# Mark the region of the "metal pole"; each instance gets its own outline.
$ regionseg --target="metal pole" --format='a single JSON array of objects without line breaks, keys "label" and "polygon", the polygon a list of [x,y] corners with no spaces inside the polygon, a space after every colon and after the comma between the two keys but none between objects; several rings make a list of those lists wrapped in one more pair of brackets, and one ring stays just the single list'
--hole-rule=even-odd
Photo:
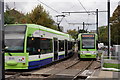
[{"label": "metal pole", "polygon": [[110,51],[111,40],[110,37],[110,0],[108,0],[108,57],[109,59]]},{"label": "metal pole", "polygon": [[57,26],[58,24],[58,29],[60,32],[60,25],[59,27],[60,24],[58,22]]},{"label": "metal pole", "polygon": [[98,27],[98,9],[96,9],[96,32],[98,36],[98,40],[99,40],[99,36]]},{"label": "metal pole", "polygon": [[84,31],[85,24],[83,21],[83,29]]},{"label": "metal pole", "polygon": [[79,32],[79,25],[78,27],[78,34]]},{"label": "metal pole", "polygon": [[3,45],[3,37],[4,39],[3,34],[4,29],[3,31],[4,25],[4,0],[0,0],[0,80],[4,80],[5,79],[4,70],[4,55],[2,51]]}]

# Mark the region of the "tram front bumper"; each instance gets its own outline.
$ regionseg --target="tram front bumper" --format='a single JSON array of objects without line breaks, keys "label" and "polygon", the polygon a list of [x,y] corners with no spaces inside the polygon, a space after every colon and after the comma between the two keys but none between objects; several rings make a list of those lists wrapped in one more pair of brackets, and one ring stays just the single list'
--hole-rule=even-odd
[{"label": "tram front bumper", "polygon": [[96,54],[82,54],[81,53],[80,58],[96,58]]}]

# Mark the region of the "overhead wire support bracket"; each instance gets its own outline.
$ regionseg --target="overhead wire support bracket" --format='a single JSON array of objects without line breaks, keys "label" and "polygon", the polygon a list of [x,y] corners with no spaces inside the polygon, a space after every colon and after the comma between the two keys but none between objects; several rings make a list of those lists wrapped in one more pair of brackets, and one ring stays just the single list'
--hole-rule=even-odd
[{"label": "overhead wire support bracket", "polygon": [[[60,31],[60,24],[65,16],[66,15],[56,15],[57,19],[57,23],[59,31]],[[62,17],[63,18],[59,21],[58,22],[58,17]]]},{"label": "overhead wire support bracket", "polygon": [[[96,13],[96,11],[86,11],[88,12],[84,11],[67,11],[65,12],[61,12],[64,13],[70,13],[68,14],[73,13]],[[97,11],[101,13],[102,12],[109,12],[107,11]]]},{"label": "overhead wire support bracket", "polygon": [[56,15],[56,17],[65,17],[65,15]]},{"label": "overhead wire support bracket", "polygon": [[[70,26],[70,24],[73,25],[83,25],[83,30],[85,30],[85,25],[96,25],[96,23],[88,23],[82,22],[84,23],[68,23]],[[79,32],[79,28],[78,26],[78,30]]]},{"label": "overhead wire support bracket", "polygon": [[[83,23],[69,23],[67,24],[79,25],[83,25]],[[84,25],[96,25],[96,23],[84,23]]]}]

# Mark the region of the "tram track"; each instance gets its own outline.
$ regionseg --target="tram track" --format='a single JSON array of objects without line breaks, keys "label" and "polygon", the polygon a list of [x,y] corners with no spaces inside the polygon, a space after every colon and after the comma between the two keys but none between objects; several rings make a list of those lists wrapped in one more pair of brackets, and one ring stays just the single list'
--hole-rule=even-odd
[{"label": "tram track", "polygon": [[[13,71],[11,70],[11,71],[8,70],[8,71],[5,71],[5,76],[6,76],[6,79],[10,80],[9,79],[14,79],[20,76],[23,75],[23,76],[28,76],[28,75],[37,75],[37,74],[31,74],[37,71],[41,70],[42,71],[43,69],[46,69],[46,70],[50,68],[53,68],[54,69],[54,68],[57,68],[59,66],[71,61],[72,63],[74,63],[77,59],[76,59],[76,55],[74,55],[73,57],[70,58],[67,58],[60,61],[59,61],[53,64],[50,65],[44,66],[44,67],[35,70],[28,71],[26,72],[26,71],[24,71],[22,72],[22,71],[15,71],[14,69]],[[41,74],[42,76],[46,76],[44,74]],[[65,64],[63,68],[67,66]],[[62,68],[62,67],[59,67],[59,68]],[[40,75],[38,74],[38,75]],[[74,64],[73,64],[74,65]]]},{"label": "tram track", "polygon": [[[46,77],[48,78],[44,80],[46,80],[50,78],[51,79],[55,78],[56,74],[58,74],[63,71],[72,69],[73,68],[78,64],[82,63],[80,62],[84,63],[82,62],[86,63],[86,61],[76,61],[76,62],[70,65],[63,70],[60,71],[56,73],[51,75],[48,77]],[[85,66],[84,69],[80,69],[80,72],[76,73],[78,74],[82,71],[86,70],[92,63],[94,61],[91,61],[89,65]],[[76,74],[75,76],[77,76]]]},{"label": "tram track", "polygon": [[[23,77],[20,77],[20,78],[26,78],[26,77],[24,77],[24,76],[27,76],[27,78],[40,78],[40,80],[53,80],[56,79],[57,77],[56,77],[56,74],[57,74],[63,71],[65,71],[65,70],[69,70],[69,69],[75,68],[75,66],[81,63],[82,64],[83,62],[86,63],[87,65],[84,65],[85,66],[79,69],[79,72],[75,74],[75,76],[72,76],[72,78],[70,80],[76,80],[78,77],[81,77],[79,76],[82,72],[84,72],[85,70],[88,69],[91,65],[93,63],[93,61],[77,61],[63,69],[62,69],[58,72],[54,74],[32,74],[32,73],[22,73],[21,71],[20,73],[16,73],[14,72],[14,73],[11,73],[11,74],[16,74],[13,76],[10,77],[9,79],[6,80],[17,79],[19,78],[19,76],[23,76]],[[88,63],[90,63],[88,64]],[[8,73],[7,73],[8,74]],[[10,73],[9,73],[10,74]],[[29,77],[28,77],[29,76]]]},{"label": "tram track", "polygon": [[67,70],[65,69],[69,69],[80,62],[81,61],[76,61],[76,62],[70,65],[56,73],[51,75],[48,77],[46,77],[48,78],[44,80],[46,80],[51,78],[51,79],[55,76],[57,76],[55,75],[61,72]]},{"label": "tram track", "polygon": [[[74,71],[76,68],[77,72],[73,75],[75,76],[70,77],[70,80],[77,80],[77,78],[79,78],[83,77],[84,79],[84,76],[80,76],[80,74],[82,74],[85,70],[89,69],[92,64],[94,61],[93,60],[91,61],[81,61],[77,59],[75,55],[74,54],[74,58],[73,56],[72,58],[62,62],[57,63],[59,64],[52,65],[48,67],[45,68],[40,69],[41,71],[42,72],[43,69],[48,70],[49,68],[51,72],[52,71],[58,70],[54,73],[51,73],[48,71],[44,73],[42,73],[38,72],[36,74],[36,72],[37,70],[29,72],[19,72],[17,73],[13,76],[12,76],[6,80],[19,79],[19,78],[22,79],[27,79],[25,80],[32,78],[30,79],[39,78],[41,80],[55,80],[57,77],[58,80],[62,78],[57,75],[60,74],[65,71],[68,71],[73,69]],[[62,79],[64,76],[63,74],[63,76]]]},{"label": "tram track", "polygon": [[77,80],[77,76],[78,78],[80,74],[86,70],[92,65],[93,61],[93,59],[90,63],[81,70],[74,76],[72,80]]},{"label": "tram track", "polygon": [[[23,76],[39,76],[39,78],[43,78],[43,80],[51,79],[57,74],[67,69],[69,69],[80,62],[81,61],[77,60],[75,62],[68,66],[64,68],[59,70],[57,73],[51,74],[45,73],[41,74],[37,74],[25,73],[20,74]],[[55,69],[54,67],[53,71]]]},{"label": "tram track", "polygon": [[21,72],[5,72],[5,80],[9,80],[16,79],[18,77],[23,73]]},{"label": "tram track", "polygon": [[[60,77],[56,75],[62,72],[62,71],[69,70],[75,67],[76,65],[81,63],[82,65],[83,62],[86,63],[86,61],[77,61],[77,62],[67,67],[63,70],[62,70],[57,73],[53,74],[48,77],[42,80],[53,80],[58,79],[59,80],[64,77],[64,75],[61,77]],[[85,67],[80,68],[78,72],[73,76],[71,76],[73,77],[69,76],[68,79],[72,80],[76,80],[77,77],[83,72],[90,67],[93,62],[94,61],[89,62],[91,61],[87,61],[87,63],[90,62],[89,64],[85,65],[83,66]],[[71,78],[69,78],[69,77],[70,77]]]}]

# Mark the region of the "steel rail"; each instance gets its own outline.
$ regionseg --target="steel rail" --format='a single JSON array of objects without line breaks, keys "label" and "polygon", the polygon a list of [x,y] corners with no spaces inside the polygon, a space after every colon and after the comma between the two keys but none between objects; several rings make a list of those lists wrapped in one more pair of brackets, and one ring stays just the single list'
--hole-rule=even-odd
[{"label": "steel rail", "polygon": [[74,76],[72,80],[75,80],[80,74],[91,66],[93,62],[93,59],[88,65],[81,70]]},{"label": "steel rail", "polygon": [[51,75],[44,79],[42,80],[48,80],[46,79],[52,78],[57,74],[63,71],[72,67],[80,62],[80,60],[77,61],[69,66],[68,66],[65,68],[56,73]]}]

